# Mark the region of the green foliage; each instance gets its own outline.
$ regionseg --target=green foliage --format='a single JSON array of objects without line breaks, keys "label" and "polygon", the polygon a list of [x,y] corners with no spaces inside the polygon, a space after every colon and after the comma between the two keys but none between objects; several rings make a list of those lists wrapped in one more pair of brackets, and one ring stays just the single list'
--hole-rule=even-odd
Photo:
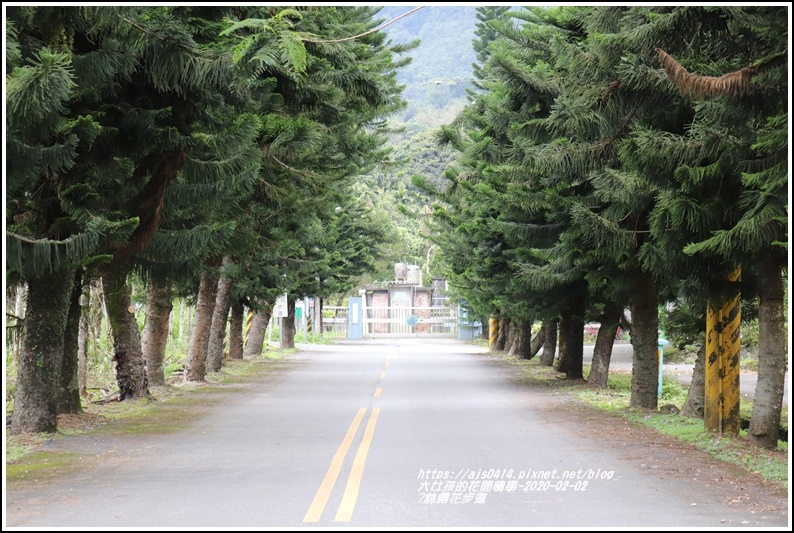
[{"label": "green foliage", "polygon": [[673,305],[661,309],[659,315],[659,322],[660,328],[670,343],[680,349],[693,344],[705,342],[705,329],[706,325],[705,310],[702,306],[696,305],[686,300],[680,300]]},{"label": "green foliage", "polygon": [[757,350],[758,346],[760,332],[759,329],[759,323],[758,318],[746,321],[742,321],[740,326],[741,338],[741,345],[745,350],[752,351]]},{"label": "green foliage", "polygon": [[662,380],[662,400],[666,403],[670,403],[682,407],[686,400],[688,392],[688,388],[686,388],[676,379],[664,376]]}]

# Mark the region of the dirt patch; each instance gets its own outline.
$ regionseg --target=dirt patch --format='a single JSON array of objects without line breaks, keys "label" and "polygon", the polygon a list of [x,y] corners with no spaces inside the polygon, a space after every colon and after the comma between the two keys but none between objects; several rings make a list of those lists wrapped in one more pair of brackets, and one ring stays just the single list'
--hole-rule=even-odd
[{"label": "dirt patch", "polygon": [[58,431],[62,433],[76,433],[87,432],[102,426],[108,423],[108,418],[102,415],[86,412],[78,414],[64,414],[58,415]]}]

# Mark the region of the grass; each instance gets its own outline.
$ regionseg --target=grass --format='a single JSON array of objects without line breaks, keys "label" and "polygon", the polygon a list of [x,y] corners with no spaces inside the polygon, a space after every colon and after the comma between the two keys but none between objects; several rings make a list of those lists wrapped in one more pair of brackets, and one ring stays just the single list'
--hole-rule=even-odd
[{"label": "grass", "polygon": [[38,449],[48,442],[68,436],[89,432],[117,436],[131,434],[172,432],[183,428],[203,407],[211,404],[218,393],[233,394],[241,388],[228,386],[264,374],[264,369],[298,351],[294,349],[283,350],[278,348],[267,347],[260,357],[241,360],[227,360],[221,371],[207,374],[205,383],[183,383],[177,379],[171,379],[172,383],[163,387],[151,387],[152,399],[145,398],[110,402],[84,401],[82,415],[60,415],[57,432],[26,435],[10,435],[10,429],[6,427],[6,480],[28,476],[49,465],[56,471],[68,472],[70,462],[79,459],[60,452],[43,452]]},{"label": "grass", "polygon": [[[715,458],[760,475],[765,479],[788,487],[788,442],[779,441],[776,450],[764,450],[750,443],[746,438],[746,430],[740,430],[738,437],[722,436],[705,431],[702,419],[694,419],[667,412],[630,408],[631,384],[631,374],[627,372],[610,372],[607,389],[597,389],[577,383],[559,385],[561,374],[550,367],[540,366],[536,360],[527,361],[500,353],[491,353],[509,364],[520,367],[526,381],[531,383],[549,385],[555,384],[555,390],[568,394],[592,406],[625,418],[692,445],[708,453]],[[676,380],[664,376],[662,387],[662,396],[659,401],[659,406],[675,405],[674,413],[681,409],[686,400],[688,390]],[[741,400],[740,405],[740,417],[748,421],[752,410],[752,401]],[[788,421],[788,409],[784,408],[781,420]],[[585,379],[589,374],[590,366],[584,366]]]}]

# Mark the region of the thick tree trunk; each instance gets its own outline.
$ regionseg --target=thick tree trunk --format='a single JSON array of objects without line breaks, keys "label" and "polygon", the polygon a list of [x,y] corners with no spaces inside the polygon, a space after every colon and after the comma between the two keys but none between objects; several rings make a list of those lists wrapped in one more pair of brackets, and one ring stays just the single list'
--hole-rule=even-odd
[{"label": "thick tree trunk", "polygon": [[11,424],[11,434],[22,434],[57,431],[57,405],[59,382],[64,345],[64,334],[67,320],[70,296],[74,280],[74,271],[63,271],[28,280],[26,310],[17,370],[17,387]]},{"label": "thick tree trunk", "polygon": [[696,361],[686,400],[680,412],[682,416],[704,419],[705,391],[705,379],[706,345],[704,341],[698,351]]},{"label": "thick tree trunk", "polygon": [[560,351],[557,371],[566,373],[566,379],[583,379],[583,352],[584,330],[584,314],[585,300],[581,297],[572,303],[572,308],[562,314],[559,327],[560,333]]},{"label": "thick tree trunk", "polygon": [[534,357],[534,353],[532,351],[532,342],[531,333],[533,321],[528,319],[520,319],[518,325],[518,335],[517,356],[522,359],[530,360]]},{"label": "thick tree trunk", "polygon": [[244,358],[258,358],[262,353],[266,332],[272,313],[272,304],[262,310],[255,312],[252,320],[252,324],[248,334],[248,338],[245,344],[244,354]]},{"label": "thick tree trunk", "polygon": [[510,331],[510,321],[502,316],[499,320],[499,330],[495,344],[495,351],[505,351]]},{"label": "thick tree trunk", "polygon": [[778,443],[787,360],[786,324],[784,317],[784,292],[780,267],[773,257],[764,257],[758,263],[759,287],[759,337],[758,356],[759,360],[758,379],[755,391],[752,414],[748,431],[748,439],[754,444],[764,448],[775,449]]},{"label": "thick tree trunk", "polygon": [[599,329],[594,347],[591,368],[588,378],[588,383],[596,387],[607,388],[610,361],[616,334],[619,326],[623,311],[619,306],[612,304],[607,304],[602,315]]},{"label": "thick tree trunk", "polygon": [[218,265],[210,262],[201,277],[196,308],[195,321],[191,333],[185,368],[184,380],[188,382],[200,382],[205,380],[207,369],[207,351],[209,340],[218,284],[218,277],[213,268]]},{"label": "thick tree trunk", "polygon": [[631,339],[633,350],[632,388],[631,393],[630,406],[656,410],[658,403],[658,376],[659,370],[658,347],[658,309],[657,304],[658,298],[655,280],[651,274],[642,272],[637,275],[632,288],[631,301]]},{"label": "thick tree trunk", "polygon": [[[216,372],[220,370],[224,362],[224,343],[226,334],[232,287],[232,280],[226,275],[222,273],[219,280],[212,320],[207,353],[207,368],[209,372]],[[228,255],[223,258],[223,266],[231,265],[231,259]]]},{"label": "thick tree trunk", "polygon": [[142,347],[146,364],[146,373],[150,386],[165,386],[164,362],[169,331],[169,326],[173,304],[173,293],[171,281],[151,277],[147,293],[146,318],[142,335]]},{"label": "thick tree trunk", "polygon": [[281,319],[281,338],[280,347],[283,349],[295,349],[295,336],[296,332],[295,319],[295,300],[291,298],[288,298],[288,316]]},{"label": "thick tree trunk", "polygon": [[82,276],[82,269],[77,269],[70,298],[66,325],[64,335],[64,348],[60,374],[58,405],[58,414],[74,414],[82,412],[78,374],[78,344],[81,316]]},{"label": "thick tree trunk", "polygon": [[546,335],[547,326],[547,322],[543,322],[540,329],[535,337],[532,339],[530,349],[530,359],[536,356],[540,351],[544,343]]},{"label": "thick tree trunk", "polygon": [[243,333],[245,318],[244,314],[245,310],[242,301],[235,301],[231,306],[229,344],[229,358],[235,360],[243,359]]},{"label": "thick tree trunk", "polygon": [[547,320],[546,334],[543,345],[543,349],[540,360],[540,364],[544,366],[552,366],[554,362],[557,345],[558,335],[558,319]]},{"label": "thick tree trunk", "polygon": [[519,330],[518,326],[516,322],[511,321],[508,333],[508,335],[505,347],[508,355],[510,356],[514,356],[517,354],[518,342],[518,336]]},{"label": "thick tree trunk", "polygon": [[102,278],[109,323],[113,334],[114,354],[114,359],[116,363],[116,377],[119,388],[119,402],[129,398],[149,397],[148,385],[142,348],[140,334],[131,301],[130,288],[126,281],[126,275],[117,272],[104,274]]}]

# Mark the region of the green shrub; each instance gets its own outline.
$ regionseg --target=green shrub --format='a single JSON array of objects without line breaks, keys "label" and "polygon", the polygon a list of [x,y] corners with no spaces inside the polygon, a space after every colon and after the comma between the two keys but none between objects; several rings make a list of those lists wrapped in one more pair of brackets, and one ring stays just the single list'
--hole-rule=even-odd
[{"label": "green shrub", "polygon": [[756,351],[758,347],[759,335],[759,322],[757,318],[749,321],[742,321],[740,328],[742,349],[743,348],[750,351]]},{"label": "green shrub", "polygon": [[705,310],[682,300],[677,302],[670,308],[661,308],[659,314],[659,326],[672,346],[683,349],[687,346],[703,341],[705,328]]},{"label": "green shrub", "polygon": [[677,379],[664,376],[662,382],[662,399],[668,403],[672,403],[678,406],[683,406],[686,400],[688,389],[683,386]]}]

